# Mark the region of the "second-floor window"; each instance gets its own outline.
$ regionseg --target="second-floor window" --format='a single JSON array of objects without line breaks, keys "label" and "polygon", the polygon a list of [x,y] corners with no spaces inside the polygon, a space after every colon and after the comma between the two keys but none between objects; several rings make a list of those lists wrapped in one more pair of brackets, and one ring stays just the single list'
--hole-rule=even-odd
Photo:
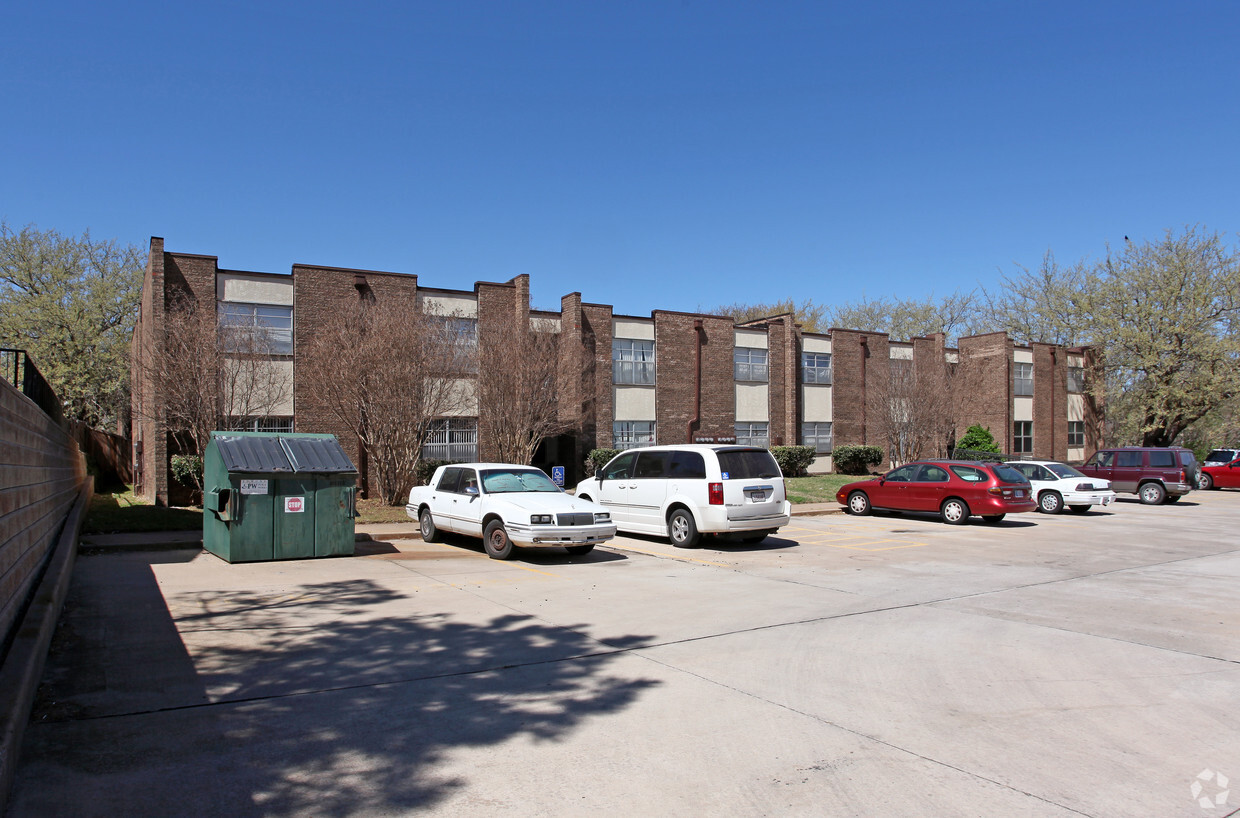
[{"label": "second-floor window", "polygon": [[285,306],[230,302],[219,302],[218,309],[221,340],[226,351],[244,353],[284,355],[293,355],[292,333],[293,307]]},{"label": "second-floor window", "polygon": [[654,340],[617,339],[613,339],[613,383],[620,384],[653,385],[655,380]]},{"label": "second-floor window", "polygon": [[768,353],[766,349],[735,347],[734,352],[734,377],[736,381],[765,382],[769,381],[768,366]]},{"label": "second-floor window", "polygon": [[1085,376],[1083,367],[1072,366],[1068,367],[1067,382],[1067,391],[1070,393],[1083,393],[1085,390]]},{"label": "second-floor window", "polygon": [[802,370],[802,382],[809,384],[832,384],[832,374],[831,353],[802,352],[801,358]]},{"label": "second-floor window", "polygon": [[1013,370],[1013,394],[1017,396],[1033,396],[1033,364],[1029,363],[1015,363]]}]

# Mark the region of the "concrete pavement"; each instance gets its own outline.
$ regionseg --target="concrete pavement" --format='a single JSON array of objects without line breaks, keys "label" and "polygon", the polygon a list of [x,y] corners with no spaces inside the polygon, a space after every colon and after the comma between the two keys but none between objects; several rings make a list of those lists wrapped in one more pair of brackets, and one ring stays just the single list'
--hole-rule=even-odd
[{"label": "concrete pavement", "polygon": [[80,558],[23,751],[8,818],[42,815],[570,815],[585,812],[634,815],[1217,816],[1235,812],[1236,798],[1204,811],[1196,798],[1223,796],[1216,774],[1240,776],[1240,612],[1234,602],[1240,559],[1232,534],[1240,493],[1211,491],[1162,508],[1126,502],[1083,516],[1017,515],[998,526],[951,526],[919,517],[799,517],[781,535],[756,546],[722,543],[685,551],[654,538],[620,538],[584,557],[533,551],[517,562],[493,562],[470,540],[427,545],[417,538],[362,540],[354,558],[229,565],[196,549],[88,554]]}]

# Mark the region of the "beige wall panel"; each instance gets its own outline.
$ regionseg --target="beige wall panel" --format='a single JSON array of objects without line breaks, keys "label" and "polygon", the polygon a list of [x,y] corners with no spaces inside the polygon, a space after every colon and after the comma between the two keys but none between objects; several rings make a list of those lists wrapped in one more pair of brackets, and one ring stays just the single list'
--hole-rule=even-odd
[{"label": "beige wall panel", "polygon": [[1086,405],[1085,394],[1069,393],[1067,396],[1067,420],[1072,421],[1084,421],[1086,417]]},{"label": "beige wall panel", "polygon": [[807,469],[808,473],[813,474],[821,474],[830,473],[833,469],[833,461],[831,455],[823,454],[825,455],[816,455],[810,464]]},{"label": "beige wall panel", "polygon": [[767,384],[736,383],[736,422],[769,422],[769,388]]},{"label": "beige wall panel", "polygon": [[638,340],[655,340],[655,326],[653,320],[645,320],[618,318],[612,320],[612,338]]},{"label": "beige wall panel", "polygon": [[449,417],[476,417],[478,413],[478,393],[476,381],[472,379],[458,379],[452,384],[451,389],[450,407],[444,414]]},{"label": "beige wall panel", "polygon": [[1013,353],[1013,361],[1017,363],[1033,363],[1034,361],[1033,351],[1029,349],[1016,348]]},{"label": "beige wall panel", "polygon": [[221,273],[216,276],[217,299],[221,301],[265,304],[293,306],[293,283],[291,275],[287,281],[265,277],[261,278],[236,274]]},{"label": "beige wall panel", "polygon": [[655,387],[650,386],[623,385],[614,387],[614,421],[651,421],[656,419]]},{"label": "beige wall panel", "polygon": [[229,413],[234,416],[289,416],[294,414],[293,391],[293,360],[258,361],[224,358],[225,371],[237,373],[228,377],[238,387],[236,394],[229,396]]},{"label": "beige wall panel", "polygon": [[1013,398],[1013,421],[1034,421],[1034,399],[1031,397],[1018,397]]},{"label": "beige wall panel", "polygon": [[477,298],[474,294],[445,294],[419,293],[419,299],[423,312],[428,315],[451,316],[466,318],[477,318],[478,313]]},{"label": "beige wall panel", "polygon": [[767,349],[769,345],[769,339],[768,334],[765,330],[742,329],[736,329],[734,337],[734,346],[738,347],[749,348]]},{"label": "beige wall panel", "polygon": [[802,350],[806,352],[825,353],[829,353],[832,351],[830,338],[825,337],[805,335],[802,339]]},{"label": "beige wall panel", "polygon": [[914,351],[911,345],[905,346],[894,344],[889,345],[889,358],[899,360],[913,360],[914,356]]},{"label": "beige wall panel", "polygon": [[817,384],[803,384],[802,388],[802,409],[804,422],[829,422],[833,421],[832,389],[831,385]]}]

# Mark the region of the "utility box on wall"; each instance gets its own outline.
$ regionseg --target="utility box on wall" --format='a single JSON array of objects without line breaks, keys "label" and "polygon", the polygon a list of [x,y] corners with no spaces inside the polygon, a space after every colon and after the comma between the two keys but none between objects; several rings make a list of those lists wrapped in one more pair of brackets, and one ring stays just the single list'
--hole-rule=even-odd
[{"label": "utility box on wall", "polygon": [[233,432],[213,432],[204,458],[203,541],[206,550],[231,563],[353,555],[357,470],[333,435]]}]

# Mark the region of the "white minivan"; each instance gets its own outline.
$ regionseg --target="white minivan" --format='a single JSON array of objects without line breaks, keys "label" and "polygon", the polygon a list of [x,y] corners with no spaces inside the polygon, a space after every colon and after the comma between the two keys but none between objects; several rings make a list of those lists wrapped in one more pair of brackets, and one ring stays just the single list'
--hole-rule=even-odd
[{"label": "white minivan", "polygon": [[641,448],[625,451],[616,456],[592,477],[577,485],[575,495],[599,503],[610,511],[612,522],[622,531],[667,536],[676,547],[694,547],[704,533],[734,536],[747,543],[757,543],[790,522],[791,508],[787,500],[784,479],[776,461],[767,449],[740,445],[687,444]]}]

